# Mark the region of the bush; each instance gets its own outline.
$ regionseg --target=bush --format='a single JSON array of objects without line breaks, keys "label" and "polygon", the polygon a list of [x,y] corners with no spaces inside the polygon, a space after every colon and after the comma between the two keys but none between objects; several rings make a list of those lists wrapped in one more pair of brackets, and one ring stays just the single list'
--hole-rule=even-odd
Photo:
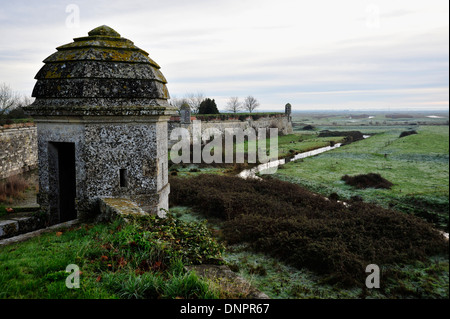
[{"label": "bush", "polygon": [[206,98],[201,103],[198,110],[198,114],[218,114],[220,113],[218,109],[214,99]]},{"label": "bush", "polygon": [[11,110],[8,114],[8,118],[13,119],[20,119],[27,118],[27,114],[24,112],[23,108],[19,106]]},{"label": "bush", "polygon": [[340,199],[339,195],[337,193],[334,192],[332,193],[327,197],[331,200],[336,201],[338,201]]},{"label": "bush", "polygon": [[336,201],[329,201],[306,190],[297,185],[273,179],[260,180],[203,174],[189,179],[171,178],[171,204],[193,206],[208,216],[214,216],[223,220],[223,237],[230,244],[247,243],[253,250],[269,254],[299,268],[305,267],[322,274],[327,274],[330,280],[349,285],[365,282],[365,266],[373,263],[381,265],[419,260],[437,253],[448,253],[448,242],[427,223],[416,217],[385,209],[371,204],[355,201],[348,207]]},{"label": "bush", "polygon": [[412,130],[410,131],[405,131],[400,134],[399,138],[400,138],[411,135],[415,134],[419,134],[416,131]]},{"label": "bush", "polygon": [[360,189],[371,188],[379,188],[390,189],[394,184],[385,179],[379,174],[373,173],[363,174],[357,175],[353,177],[345,175],[341,178],[346,184]]},{"label": "bush", "polygon": [[353,142],[364,139],[364,138],[363,134],[359,131],[332,131],[324,130],[319,133],[318,137],[334,137],[345,136],[348,143],[349,142]]},{"label": "bush", "polygon": [[209,299],[218,298],[218,293],[211,288],[208,282],[202,280],[198,277],[196,273],[192,272],[186,272],[188,273],[173,276],[164,287],[163,296],[167,298],[172,298],[197,299]]},{"label": "bush", "polygon": [[141,275],[133,273],[105,273],[103,278],[104,284],[108,289],[116,294],[121,298],[126,299],[155,299],[159,297],[164,287],[164,280],[160,275],[147,272]]},{"label": "bush", "polygon": [[216,263],[220,258],[223,247],[213,239],[209,231],[204,223],[191,223],[182,221],[167,213],[167,218],[161,218],[151,215],[133,218],[131,224],[120,226],[112,242],[113,246],[121,248],[130,248],[148,256],[144,261],[138,261],[144,270],[151,268],[167,268],[173,259],[178,259],[185,264]]}]

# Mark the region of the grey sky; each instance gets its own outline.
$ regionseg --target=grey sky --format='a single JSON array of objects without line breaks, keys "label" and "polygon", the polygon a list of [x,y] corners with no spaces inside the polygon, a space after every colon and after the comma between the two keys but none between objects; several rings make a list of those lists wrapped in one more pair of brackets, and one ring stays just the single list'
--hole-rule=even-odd
[{"label": "grey sky", "polygon": [[100,25],[108,25],[146,51],[161,66],[161,70],[167,79],[170,96],[181,97],[190,92],[201,92],[206,96],[215,99],[220,109],[224,108],[229,96],[238,96],[242,100],[250,94],[260,101],[261,109],[282,109],[287,102],[292,103],[293,110],[308,109],[341,109],[364,110],[368,108],[385,109],[448,109],[449,93],[449,31],[448,0],[409,1],[347,0],[343,1],[255,0],[212,0],[116,1],[72,0],[66,1],[0,0],[0,82],[8,83],[17,91],[30,95],[35,83],[34,77],[42,65],[42,60],[56,51],[56,47],[71,42],[73,38],[87,35],[88,31]]}]

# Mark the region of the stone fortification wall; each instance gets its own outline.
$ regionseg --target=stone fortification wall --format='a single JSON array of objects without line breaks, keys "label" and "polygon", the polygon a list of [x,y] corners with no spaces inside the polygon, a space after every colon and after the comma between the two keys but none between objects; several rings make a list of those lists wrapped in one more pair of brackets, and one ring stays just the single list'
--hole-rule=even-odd
[{"label": "stone fortification wall", "polygon": [[[29,170],[37,167],[37,133],[36,126],[28,123],[20,125],[10,125],[4,128],[0,127],[0,179],[13,175],[22,173]],[[255,120],[248,118],[241,120],[237,119],[221,120],[202,120],[201,125],[202,131],[206,129],[214,127],[224,132],[226,128],[237,128],[245,130],[248,128],[252,128],[256,130],[259,128],[278,128],[279,132],[283,135],[292,133],[292,124],[288,116],[282,115],[262,117]],[[180,123],[179,118],[173,117],[168,123],[168,135],[169,139],[168,144],[169,149],[176,141],[170,141],[170,133],[174,128],[181,127],[187,128],[192,135],[192,124]],[[197,118],[193,117],[190,119],[194,120]]]},{"label": "stone fortification wall", "polygon": [[36,126],[26,123],[28,124],[16,125],[9,125],[4,127],[0,127],[0,179],[6,178],[13,175],[19,174],[37,167],[37,133]]},{"label": "stone fortification wall", "polygon": [[192,137],[192,125],[193,120],[201,120],[201,127],[202,133],[205,129],[212,128],[220,129],[219,130],[224,133],[226,128],[237,128],[245,131],[248,128],[253,128],[257,133],[259,128],[278,128],[280,136],[281,135],[293,134],[292,123],[289,118],[290,117],[284,114],[262,117],[255,120],[249,117],[243,120],[236,119],[220,120],[210,120],[206,121],[201,119],[202,118],[191,117],[191,123],[189,124],[180,122],[179,117],[172,117],[168,124],[168,144],[169,148],[178,141],[174,140],[170,140],[170,135],[173,129],[182,127],[183,128],[187,128]]}]

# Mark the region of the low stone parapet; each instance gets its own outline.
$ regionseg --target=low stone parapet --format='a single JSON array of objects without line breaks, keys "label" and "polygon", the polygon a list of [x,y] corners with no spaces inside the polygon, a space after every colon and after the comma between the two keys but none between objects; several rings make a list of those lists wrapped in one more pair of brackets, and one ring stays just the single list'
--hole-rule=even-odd
[{"label": "low stone parapet", "polygon": [[17,213],[4,216],[0,219],[0,239],[4,239],[12,237],[29,232],[42,228],[46,226],[47,220],[46,216],[38,213]]},{"label": "low stone parapet", "polygon": [[37,167],[37,130],[33,123],[24,123],[22,124],[13,124],[0,127],[0,179],[6,178],[10,176],[22,173],[33,169]]},{"label": "low stone parapet", "polygon": [[100,198],[99,201],[100,214],[97,221],[109,221],[113,220],[118,217],[126,219],[127,216],[144,216],[148,214],[139,207],[136,203],[129,199],[123,198]]}]

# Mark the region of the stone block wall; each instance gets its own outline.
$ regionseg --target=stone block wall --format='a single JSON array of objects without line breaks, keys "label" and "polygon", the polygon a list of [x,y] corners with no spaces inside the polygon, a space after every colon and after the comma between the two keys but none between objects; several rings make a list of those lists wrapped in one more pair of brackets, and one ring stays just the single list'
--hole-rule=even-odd
[{"label": "stone block wall", "polygon": [[168,199],[165,199],[170,191],[170,187],[168,183],[167,145],[158,141],[164,141],[167,135],[167,122],[139,122],[139,118],[130,117],[123,119],[112,118],[103,118],[101,122],[88,123],[79,121],[44,123],[38,122],[39,138],[38,144],[39,152],[39,168],[40,174],[38,202],[44,210],[50,212],[50,218],[52,223],[58,222],[60,192],[58,158],[61,151],[53,152],[48,143],[62,143],[73,144],[74,150],[76,203],[77,217],[81,219],[89,218],[92,212],[96,210],[98,198],[128,198],[136,202],[142,209],[154,213],[159,213],[160,208],[168,209]]},{"label": "stone block wall", "polygon": [[[202,132],[209,128],[214,128],[219,129],[223,134],[227,128],[236,129],[241,129],[244,131],[248,128],[253,128],[257,133],[259,128],[277,128],[280,135],[287,135],[293,133],[292,123],[288,115],[282,114],[282,115],[262,117],[256,120],[248,119],[241,121],[237,119],[233,119],[221,121],[219,120],[201,121],[201,128]],[[188,124],[181,123],[179,117],[175,117],[170,121],[168,123],[168,146],[169,148],[177,142],[176,140],[170,140],[170,133],[176,128],[183,128],[187,129],[192,137],[192,122]]]},{"label": "stone block wall", "polygon": [[21,125],[11,125],[5,128],[0,127],[0,180],[10,176],[22,173],[37,167],[37,133],[36,126],[28,124]]},{"label": "stone block wall", "polygon": [[4,239],[16,236],[22,234],[30,232],[47,226],[47,216],[43,214],[35,213],[15,213],[13,214],[9,214],[0,218],[0,241]]}]

